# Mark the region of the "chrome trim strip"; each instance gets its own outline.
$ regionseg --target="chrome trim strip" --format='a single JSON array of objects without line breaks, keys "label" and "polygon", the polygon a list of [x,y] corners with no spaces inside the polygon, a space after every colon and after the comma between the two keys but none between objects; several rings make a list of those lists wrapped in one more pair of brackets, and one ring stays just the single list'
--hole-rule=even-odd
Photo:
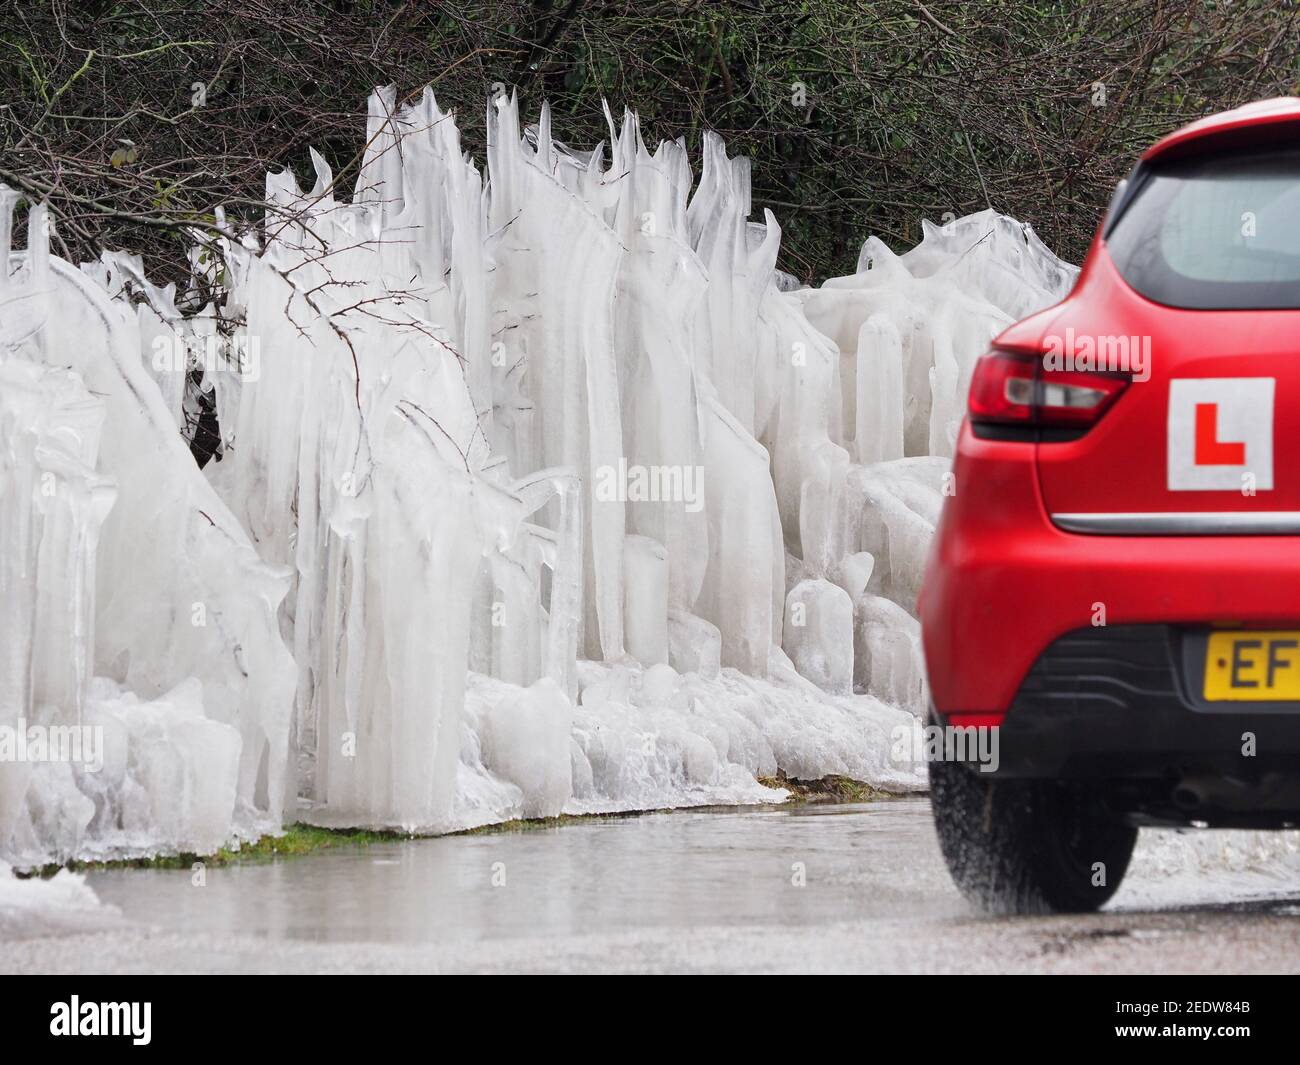
[{"label": "chrome trim strip", "polygon": [[1300,535],[1300,511],[1226,512],[1140,512],[1118,513],[1053,513],[1050,518],[1057,527],[1070,532],[1104,535]]}]

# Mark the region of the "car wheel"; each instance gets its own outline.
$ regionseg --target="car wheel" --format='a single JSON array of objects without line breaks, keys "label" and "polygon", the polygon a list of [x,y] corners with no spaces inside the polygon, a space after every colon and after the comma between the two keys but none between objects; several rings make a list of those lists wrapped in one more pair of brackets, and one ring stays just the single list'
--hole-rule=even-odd
[{"label": "car wheel", "polygon": [[957,762],[930,762],[931,799],[938,838],[949,871],[965,898],[986,912],[1004,914],[1088,913],[1097,909],[1115,893],[1127,869],[1136,842],[1137,830],[1108,812],[1098,798],[1077,787],[1053,781],[990,779]]}]

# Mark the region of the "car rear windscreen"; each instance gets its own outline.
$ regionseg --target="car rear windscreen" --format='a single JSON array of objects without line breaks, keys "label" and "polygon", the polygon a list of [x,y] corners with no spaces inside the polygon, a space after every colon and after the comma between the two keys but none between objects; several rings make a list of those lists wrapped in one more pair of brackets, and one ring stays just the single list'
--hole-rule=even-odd
[{"label": "car rear windscreen", "polygon": [[1300,309],[1300,147],[1266,153],[1186,160],[1152,166],[1134,177],[1139,186],[1105,236],[1109,253],[1126,282],[1142,295],[1160,304],[1189,309]]}]

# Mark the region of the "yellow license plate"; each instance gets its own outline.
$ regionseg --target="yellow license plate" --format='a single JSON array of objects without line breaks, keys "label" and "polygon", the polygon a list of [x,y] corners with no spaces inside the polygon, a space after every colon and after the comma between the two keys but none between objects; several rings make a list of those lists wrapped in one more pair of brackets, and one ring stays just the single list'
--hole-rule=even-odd
[{"label": "yellow license plate", "polygon": [[1208,640],[1203,697],[1208,701],[1281,701],[1300,700],[1300,631],[1238,631],[1212,633]]}]

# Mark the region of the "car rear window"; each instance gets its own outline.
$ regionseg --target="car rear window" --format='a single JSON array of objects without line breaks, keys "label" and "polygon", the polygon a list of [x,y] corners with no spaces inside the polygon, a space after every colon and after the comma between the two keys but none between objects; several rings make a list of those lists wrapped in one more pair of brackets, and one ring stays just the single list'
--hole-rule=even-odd
[{"label": "car rear window", "polygon": [[1126,282],[1145,297],[1165,305],[1193,309],[1300,309],[1300,148],[1263,153],[1184,160],[1142,169],[1133,179],[1139,185],[1105,235],[1109,253]]}]

